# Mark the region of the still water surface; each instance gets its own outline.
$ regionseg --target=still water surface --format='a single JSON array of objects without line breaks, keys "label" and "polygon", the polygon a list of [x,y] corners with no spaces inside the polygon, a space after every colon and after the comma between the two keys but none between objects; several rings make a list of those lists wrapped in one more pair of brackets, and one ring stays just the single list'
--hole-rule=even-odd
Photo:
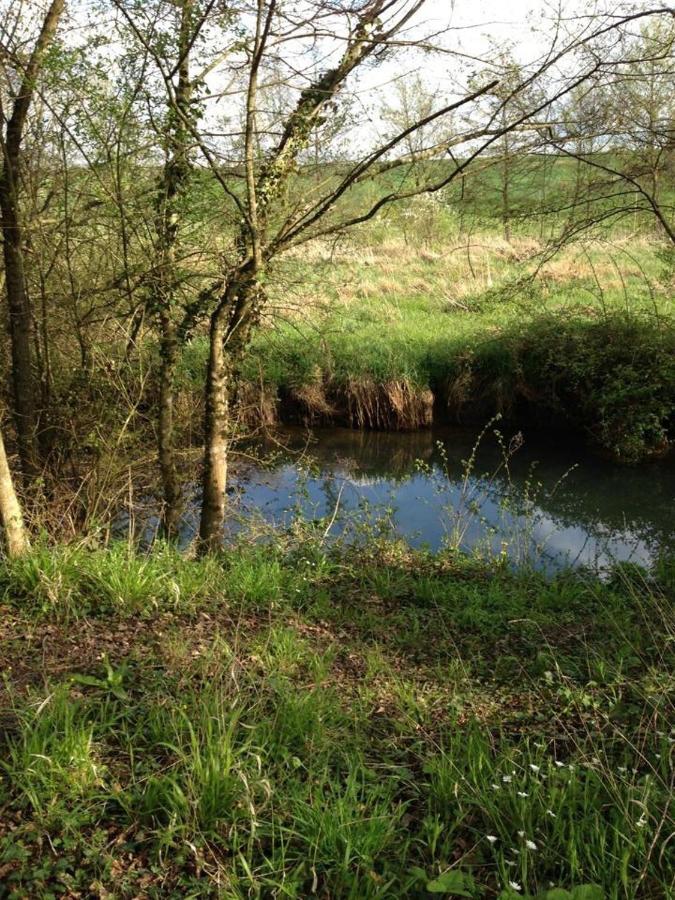
[{"label": "still water surface", "polygon": [[[413,545],[437,549],[449,543],[475,553],[507,554],[514,563],[528,562],[549,571],[570,564],[604,568],[615,561],[631,561],[650,566],[661,551],[675,550],[675,459],[671,458],[633,468],[619,467],[590,454],[583,446],[525,435],[522,446],[509,455],[508,444],[518,444],[506,430],[502,442],[489,430],[479,444],[472,470],[467,474],[467,462],[477,441],[477,429],[447,428],[405,434],[366,432],[334,428],[309,432],[290,428],[281,433],[279,443],[260,444],[254,451],[267,459],[267,463],[241,456],[231,477],[232,512],[226,527],[226,538],[236,534],[256,520],[285,529],[298,516],[322,520],[321,529],[331,523],[327,538],[343,534],[356,537],[362,528],[387,529]],[[197,523],[197,502],[188,504],[181,536],[186,544],[194,535]]]}]

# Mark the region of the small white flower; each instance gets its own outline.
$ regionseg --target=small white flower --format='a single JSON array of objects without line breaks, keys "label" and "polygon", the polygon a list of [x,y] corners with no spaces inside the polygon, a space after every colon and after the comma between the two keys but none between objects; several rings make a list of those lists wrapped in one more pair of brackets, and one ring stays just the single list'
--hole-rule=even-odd
[{"label": "small white flower", "polygon": [[512,777],[509,775],[506,775],[502,776],[502,781],[505,783],[509,783],[512,781]]},{"label": "small white flower", "polygon": [[530,840],[526,840],[525,842],[526,846],[529,850],[535,851],[538,849],[536,843]]},{"label": "small white flower", "polygon": [[500,785],[493,783],[491,785],[494,790],[497,791],[501,789]]},{"label": "small white flower", "polygon": [[520,884],[514,881],[509,881],[509,886],[512,890],[520,892],[522,888]]},{"label": "small white flower", "polygon": [[497,836],[491,835],[487,835],[486,838],[489,843],[493,844],[498,840]]},{"label": "small white flower", "polygon": [[522,838],[525,836],[525,832],[521,830],[522,831],[518,831],[518,836]]},{"label": "small white flower", "polygon": [[647,820],[645,815],[644,812],[636,824],[638,828],[642,828],[647,824]]},{"label": "small white flower", "polygon": [[559,768],[563,768],[564,767],[564,763],[560,761],[556,760],[554,761],[555,765]]},{"label": "small white flower", "polygon": [[540,766],[534,764],[530,764],[530,769],[535,773],[539,773],[540,769]]},{"label": "small white flower", "polygon": [[619,766],[618,768],[618,772],[622,773],[626,773],[627,772],[627,768],[623,766]]},{"label": "small white flower", "polygon": [[525,798],[529,796],[528,792],[518,791],[517,794],[520,798],[521,797]]},{"label": "small white flower", "polygon": [[549,809],[545,812],[551,817],[556,818],[556,814],[551,810]]},{"label": "small white flower", "polygon": [[505,860],[507,866],[513,867],[517,865],[516,861],[510,860]]}]

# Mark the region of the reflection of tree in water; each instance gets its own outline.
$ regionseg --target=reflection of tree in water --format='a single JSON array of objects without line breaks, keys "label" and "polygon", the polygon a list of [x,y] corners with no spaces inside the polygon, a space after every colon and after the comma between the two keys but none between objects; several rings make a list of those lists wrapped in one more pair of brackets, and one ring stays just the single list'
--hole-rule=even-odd
[{"label": "reflection of tree in water", "polygon": [[[307,454],[324,469],[327,465],[334,469],[339,469],[358,480],[363,478],[382,479],[396,482],[409,478],[419,460],[431,462],[436,451],[434,433],[428,430],[406,433],[396,432],[358,431],[346,429],[321,429],[314,433],[315,440],[307,446]],[[299,443],[298,435],[290,432],[289,448],[296,451],[306,446]]]},{"label": "reflection of tree in water", "polygon": [[[517,514],[531,500],[538,511],[563,527],[582,527],[593,534],[605,537],[613,533],[628,534],[653,545],[673,546],[672,508],[675,497],[675,460],[669,459],[633,468],[619,467],[590,454],[577,444],[526,439],[524,446],[510,459],[508,471],[502,470],[503,454],[494,436],[488,433],[478,449],[474,473],[477,480],[476,492],[498,504],[507,496]],[[407,433],[362,432],[345,429],[323,429],[315,432],[313,441],[307,448],[320,479],[328,474],[326,500],[329,506],[337,500],[336,479],[347,479],[359,487],[386,481],[399,486],[418,473],[420,461],[433,469],[437,484],[442,487],[447,472],[449,492],[459,487],[476,439],[476,429],[451,428]],[[306,447],[306,433],[299,430],[287,432],[288,446],[293,449]]]}]

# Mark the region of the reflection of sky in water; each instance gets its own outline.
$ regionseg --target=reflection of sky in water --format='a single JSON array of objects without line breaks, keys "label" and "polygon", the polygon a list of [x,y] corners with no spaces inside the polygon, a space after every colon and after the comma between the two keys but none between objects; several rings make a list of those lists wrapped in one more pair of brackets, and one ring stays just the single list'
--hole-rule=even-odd
[{"label": "reflection of sky in water", "polygon": [[[463,460],[471,454],[476,438],[476,430],[453,428],[413,433],[369,433],[338,429],[317,430],[310,451],[315,463],[311,474],[289,455],[269,467],[247,463],[235,467],[229,489],[231,513],[225,535],[235,535],[247,527],[247,519],[256,518],[282,528],[289,526],[298,512],[305,518],[330,520],[338,507],[330,534],[352,536],[360,525],[387,527],[413,545],[439,549],[446,541],[468,551],[495,554],[505,551],[514,562],[527,562],[549,570],[569,564],[603,568],[619,560],[651,565],[661,549],[673,550],[673,512],[675,496],[675,459],[629,469],[612,466],[574,444],[566,445],[557,439],[545,443],[525,442],[510,462],[510,475],[505,472],[501,452],[493,439],[486,438],[476,455],[474,475],[465,484]],[[198,501],[196,494],[183,517],[182,540],[187,545],[197,531]],[[140,514],[140,529],[146,542],[152,540],[158,523],[155,514]],[[285,436],[291,447],[304,448],[306,433],[289,430]],[[118,533],[126,530],[128,519],[122,514],[115,525]],[[532,492],[534,472],[540,485]]]},{"label": "reflection of sky in water", "polygon": [[[566,563],[604,568],[613,561],[630,560],[647,566],[653,561],[656,547],[627,528],[619,531],[598,525],[593,528],[562,523],[535,503],[529,505],[526,515],[516,508],[518,493],[504,484],[479,478],[471,479],[463,492],[461,482],[448,481],[438,470],[429,475],[417,472],[398,482],[384,478],[359,477],[336,466],[333,471],[318,476],[303,474],[293,465],[287,463],[274,470],[252,470],[232,484],[238,494],[240,511],[245,514],[258,513],[266,522],[283,527],[289,525],[299,510],[305,518],[330,518],[338,509],[331,533],[342,534],[356,521],[389,521],[394,532],[414,546],[427,546],[433,550],[458,537],[461,548],[498,554],[504,546],[509,557],[518,562],[528,561],[544,568],[555,568]],[[230,533],[239,531],[242,524],[230,523]]]}]

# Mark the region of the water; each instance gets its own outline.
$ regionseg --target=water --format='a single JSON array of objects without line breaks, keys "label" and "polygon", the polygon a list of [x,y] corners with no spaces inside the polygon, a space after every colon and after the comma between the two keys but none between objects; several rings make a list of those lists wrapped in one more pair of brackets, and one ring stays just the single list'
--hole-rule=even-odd
[{"label": "water", "polygon": [[[448,428],[410,433],[377,433],[331,428],[308,433],[300,429],[283,430],[277,443],[257,446],[257,454],[275,453],[274,460],[264,465],[243,453],[233,467],[230,490],[232,512],[225,530],[230,537],[257,520],[285,529],[299,513],[305,518],[320,520],[328,539],[343,534],[355,540],[363,528],[388,530],[413,546],[437,549],[448,544],[482,554],[506,554],[512,561],[551,570],[572,564],[602,569],[617,561],[632,561],[649,567],[661,551],[675,549],[675,460],[671,458],[633,468],[619,467],[590,454],[582,445],[526,436],[521,447],[504,457],[512,436],[505,427],[502,447],[490,430],[481,440],[471,475],[466,476],[466,462],[477,440],[477,429]],[[188,506],[181,535],[185,543],[195,535],[198,503]]]}]

